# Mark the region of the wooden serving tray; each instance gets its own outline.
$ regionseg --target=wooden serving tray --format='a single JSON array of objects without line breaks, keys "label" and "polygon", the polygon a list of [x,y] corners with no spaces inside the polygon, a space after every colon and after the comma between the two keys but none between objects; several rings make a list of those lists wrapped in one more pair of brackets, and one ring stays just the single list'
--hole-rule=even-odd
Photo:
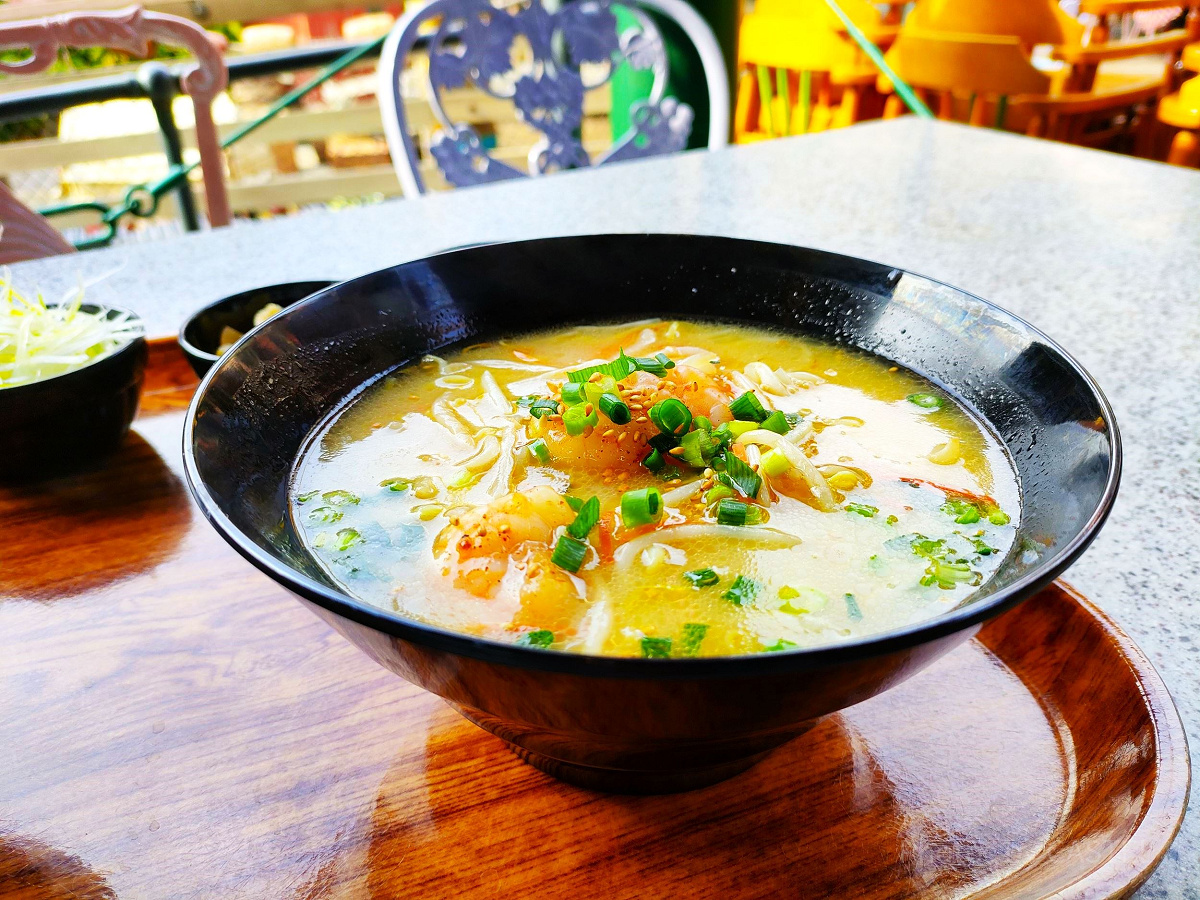
[{"label": "wooden serving tray", "polygon": [[1163,683],[1131,641],[1085,599],[1060,584],[985,626],[977,638],[900,687],[831,718],[736,779],[700,791],[665,797],[605,796],[566,786],[522,763],[499,741],[461,719],[439,700],[380,669],[227,547],[190,503],[180,476],[180,429],[194,382],[172,344],[154,346],[142,414],[123,450],[100,471],[31,488],[0,488],[0,896],[7,898],[430,898],[855,897],[1127,897],[1165,853],[1183,815],[1189,776],[1184,733]]}]

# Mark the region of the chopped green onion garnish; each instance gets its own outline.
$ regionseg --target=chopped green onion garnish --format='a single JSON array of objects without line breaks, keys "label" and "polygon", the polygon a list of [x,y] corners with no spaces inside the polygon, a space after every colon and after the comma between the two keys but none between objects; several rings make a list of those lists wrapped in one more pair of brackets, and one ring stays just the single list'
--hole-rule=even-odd
[{"label": "chopped green onion garnish", "polygon": [[878,511],[878,508],[870,505],[854,502],[848,502],[844,508],[849,513],[857,514],[867,518],[873,518]]},{"label": "chopped green onion garnish", "polygon": [[621,499],[621,508],[622,522],[627,529],[657,522],[661,517],[663,509],[661,493],[654,487],[624,492]]},{"label": "chopped green onion garnish", "polygon": [[601,375],[601,377],[594,380],[590,379],[583,386],[586,401],[597,404],[602,395],[608,393],[613,393],[617,391],[617,382],[611,375]]},{"label": "chopped green onion garnish", "polygon": [[942,504],[941,509],[946,514],[954,517],[954,521],[958,524],[973,524],[979,522],[981,518],[981,514],[977,505],[965,499],[956,497],[948,497],[946,501]]},{"label": "chopped green onion garnish", "polygon": [[760,463],[760,470],[769,477],[777,477],[787,471],[792,467],[792,463],[786,455],[777,450],[770,450],[762,456]]},{"label": "chopped green onion garnish", "polygon": [[538,438],[529,444],[529,448],[532,454],[543,464],[549,463],[551,458],[548,446],[544,439]]},{"label": "chopped green onion garnish", "polygon": [[591,376],[598,372],[611,377],[616,381],[620,381],[636,370],[636,364],[632,359],[625,355],[622,349],[618,358],[612,362],[595,365],[567,373],[567,382],[583,384],[587,383]]},{"label": "chopped green onion garnish", "polygon": [[563,420],[567,433],[572,436],[582,435],[587,428],[596,426],[599,421],[595,408],[591,403],[582,403],[567,408],[563,413]]},{"label": "chopped green onion garnish", "polygon": [[656,449],[652,449],[650,453],[642,460],[642,465],[652,472],[656,473],[662,470],[665,465],[665,461],[662,454]]},{"label": "chopped green onion garnish", "polygon": [[654,357],[638,358],[627,357],[622,348],[617,359],[612,362],[583,368],[566,374],[568,381],[574,383],[586,383],[595,372],[610,376],[617,381],[621,381],[635,371],[641,370],[660,377],[676,365],[663,353],[658,353]]},{"label": "chopped green onion garnish", "polygon": [[385,487],[392,492],[403,492],[409,489],[411,485],[411,479],[396,477],[398,478],[390,478],[385,480],[380,483],[380,487]]},{"label": "chopped green onion garnish", "polygon": [[548,398],[539,398],[529,407],[529,411],[532,416],[539,419],[548,414],[556,414],[559,410],[559,406],[557,402]]},{"label": "chopped green onion garnish", "polygon": [[677,438],[687,433],[692,423],[692,415],[690,411],[679,399],[669,398],[653,405],[649,411],[649,419],[664,433]]},{"label": "chopped green onion garnish", "polygon": [[569,495],[564,495],[564,498],[573,511],[577,513],[581,510],[585,502],[579,498]]},{"label": "chopped green onion garnish", "polygon": [[360,501],[359,497],[345,490],[333,490],[325,492],[321,495],[323,500],[327,503],[334,505],[357,505]]},{"label": "chopped green onion garnish", "polygon": [[616,395],[612,393],[604,393],[598,399],[598,404],[600,411],[615,424],[620,425],[627,424],[631,419],[631,411],[627,404]]},{"label": "chopped green onion garnish", "polygon": [[848,618],[852,621],[858,621],[862,619],[863,615],[861,609],[852,593],[845,593],[844,597],[846,605]]},{"label": "chopped green onion garnish", "polygon": [[893,514],[887,516],[886,520],[886,524],[891,525],[897,524],[899,520],[897,516]]},{"label": "chopped green onion garnish", "polygon": [[588,544],[565,533],[558,540],[551,558],[553,564],[569,572],[577,572],[586,556],[588,548]]},{"label": "chopped green onion garnish", "polygon": [[757,524],[761,519],[761,513],[758,507],[733,499],[723,499],[718,503],[717,514],[717,523],[725,525],[741,526]]},{"label": "chopped green onion garnish", "polygon": [[709,628],[708,624],[692,623],[683,624],[680,651],[680,656],[693,657],[697,655],[701,644]]},{"label": "chopped green onion garnish", "polygon": [[672,639],[668,637],[642,637],[640,644],[643,658],[669,658],[671,653]]},{"label": "chopped green onion garnish", "polygon": [[716,585],[720,579],[718,574],[712,568],[704,568],[695,570],[684,572],[682,576],[696,588],[706,587]]},{"label": "chopped green onion garnish", "polygon": [[906,399],[910,402],[924,409],[937,409],[941,408],[943,404],[943,400],[935,394],[920,392],[908,395]]},{"label": "chopped green onion garnish", "polygon": [[920,582],[924,586],[936,585],[943,589],[951,589],[963,582],[974,582],[978,577],[978,573],[974,572],[966,560],[955,559],[955,551],[941,539],[931,539],[919,534],[915,534],[892,540],[907,540],[914,554],[927,560],[929,564]]},{"label": "chopped green onion garnish", "polygon": [[361,542],[362,538],[360,534],[356,529],[350,528],[343,528],[337,532],[335,546],[338,551],[345,551],[355,544]]},{"label": "chopped green onion garnish", "polygon": [[301,504],[305,503],[311,500],[320,493],[319,490],[312,490],[297,496],[297,502]]},{"label": "chopped green onion garnish", "polygon": [[1007,525],[1010,521],[1010,517],[1001,510],[997,509],[988,515],[988,520],[991,524],[999,526]]},{"label": "chopped green onion garnish", "polygon": [[568,405],[572,405],[583,402],[586,398],[583,383],[569,382],[563,384],[561,391],[562,401]]},{"label": "chopped green onion garnish", "polygon": [[932,561],[920,581],[923,586],[931,586],[935,584],[942,589],[952,589],[961,583],[974,581],[976,575],[967,563],[952,563],[936,561]]},{"label": "chopped green onion garnish", "polygon": [[592,529],[599,522],[600,512],[600,504],[598,498],[593,496],[583,504],[578,511],[575,519],[567,530],[571,536],[581,541],[585,540]]},{"label": "chopped green onion garnish", "polygon": [[732,488],[722,483],[717,483],[705,493],[703,500],[706,505],[710,505],[725,498],[733,497],[735,492]]},{"label": "chopped green onion garnish", "polygon": [[670,369],[675,367],[675,363],[667,357],[665,353],[659,352],[654,357],[634,358],[632,361],[639,370],[661,377]]},{"label": "chopped green onion garnish", "polygon": [[977,536],[969,538],[976,552],[983,556],[991,555],[996,552],[996,549],[987,544],[982,537]]},{"label": "chopped green onion garnish", "polygon": [[699,430],[712,431],[713,427],[711,420],[705,416],[696,416],[694,419],[694,427]]},{"label": "chopped green onion garnish", "polygon": [[756,395],[751,391],[747,391],[730,403],[730,409],[736,420],[762,423],[767,417],[767,413]]},{"label": "chopped green onion garnish", "polygon": [[722,598],[738,606],[752,604],[762,587],[761,583],[742,575],[738,575],[729,589],[722,594]]},{"label": "chopped green onion garnish", "polygon": [[332,507],[322,506],[310,510],[308,517],[310,522],[326,524],[331,524],[341,519],[343,515],[341,511]]},{"label": "chopped green onion garnish", "polygon": [[523,634],[515,643],[519,646],[523,646],[544,648],[548,648],[554,643],[554,635],[551,631],[542,629]]},{"label": "chopped green onion garnish", "polygon": [[740,421],[732,421],[719,426],[718,431],[726,431],[732,435],[734,439],[748,432],[758,428],[758,422]]},{"label": "chopped green onion garnish", "polygon": [[676,446],[678,442],[675,436],[661,432],[647,440],[648,445],[665,456],[672,449]]},{"label": "chopped green onion garnish", "polygon": [[762,485],[762,479],[749,465],[731,451],[726,450],[722,456],[726,469],[726,473],[736,488],[747,497],[752,499],[756,497]]},{"label": "chopped green onion garnish", "polygon": [[822,591],[809,587],[797,589],[786,587],[779,591],[780,598],[787,601],[779,608],[780,612],[792,615],[801,615],[819,612],[828,604],[828,597]]},{"label": "chopped green onion garnish", "polygon": [[761,423],[762,428],[782,435],[787,433],[791,427],[788,422],[784,413],[777,411],[772,411]]},{"label": "chopped green onion garnish", "polygon": [[708,430],[698,428],[682,436],[680,443],[683,452],[679,459],[691,466],[701,468],[706,467],[721,446],[720,442],[714,438]]},{"label": "chopped green onion garnish", "polygon": [[780,652],[796,648],[798,645],[790,640],[780,639],[775,644],[763,648],[763,652]]}]

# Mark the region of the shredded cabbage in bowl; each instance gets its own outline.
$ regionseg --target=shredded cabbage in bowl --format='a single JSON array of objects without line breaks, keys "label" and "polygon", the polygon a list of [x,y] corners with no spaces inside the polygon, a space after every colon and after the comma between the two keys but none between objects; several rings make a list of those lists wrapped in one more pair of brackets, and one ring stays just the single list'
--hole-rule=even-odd
[{"label": "shredded cabbage in bowl", "polygon": [[0,389],[31,383],[69,372],[113,352],[144,333],[142,323],[127,312],[102,309],[91,311],[82,309],[83,287],[72,290],[59,304],[47,305],[40,294],[32,300],[22,296],[14,289],[9,272],[5,269],[0,276]]}]

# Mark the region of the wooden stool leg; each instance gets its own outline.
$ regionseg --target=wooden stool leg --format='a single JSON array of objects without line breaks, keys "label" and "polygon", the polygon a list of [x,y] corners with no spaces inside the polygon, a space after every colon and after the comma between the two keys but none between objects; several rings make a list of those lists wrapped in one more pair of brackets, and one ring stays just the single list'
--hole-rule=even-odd
[{"label": "wooden stool leg", "polygon": [[938,99],[938,108],[937,117],[942,120],[950,121],[953,120],[953,116],[954,98],[950,91],[940,91]]},{"label": "wooden stool leg", "polygon": [[760,109],[755,79],[749,71],[744,71],[738,81],[738,90],[734,116],[735,130],[735,139],[739,139],[747,135],[758,131],[758,121]]},{"label": "wooden stool leg", "polygon": [[971,99],[969,116],[968,117],[968,124],[972,126],[981,127],[987,124],[987,101],[982,95],[973,95]]},{"label": "wooden stool leg", "polygon": [[1173,139],[1167,159],[1168,164],[1181,166],[1200,167],[1200,139],[1194,131],[1180,130]]},{"label": "wooden stool leg", "polygon": [[838,116],[835,123],[835,127],[846,127],[858,121],[858,117],[860,105],[859,93],[860,89],[856,86],[848,86],[844,89]]}]

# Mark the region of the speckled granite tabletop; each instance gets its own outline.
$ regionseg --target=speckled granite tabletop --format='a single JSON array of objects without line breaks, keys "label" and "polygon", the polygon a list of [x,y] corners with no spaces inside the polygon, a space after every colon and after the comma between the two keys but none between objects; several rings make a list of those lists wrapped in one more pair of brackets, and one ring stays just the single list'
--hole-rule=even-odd
[{"label": "speckled granite tabletop", "polygon": [[[78,279],[113,273],[88,296],[137,309],[155,334],[174,333],[191,309],[229,293],[275,281],[349,277],[462,243],[602,231],[662,231],[711,233],[801,244],[874,259],[952,283],[1014,311],[1061,342],[1096,376],[1113,403],[1126,442],[1123,486],[1108,526],[1067,577],[1120,623],[1155,663],[1171,690],[1189,732],[1195,770],[1200,771],[1200,376],[1200,172],[992,132],[906,118],[812,136],[640,163],[338,212],[320,213],[20,265],[14,274],[53,295]],[[1136,897],[1200,900],[1200,812],[1194,799],[1183,829],[1161,866]]]}]

